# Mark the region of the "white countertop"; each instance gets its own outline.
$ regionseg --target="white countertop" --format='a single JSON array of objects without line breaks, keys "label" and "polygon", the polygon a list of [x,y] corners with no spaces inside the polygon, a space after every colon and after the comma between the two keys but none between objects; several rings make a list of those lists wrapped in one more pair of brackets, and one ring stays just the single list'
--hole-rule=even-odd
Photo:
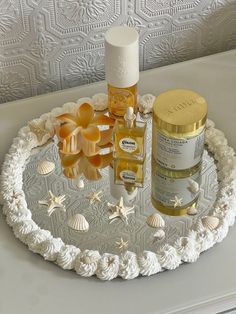
[{"label": "white countertop", "polygon": [[[236,258],[236,226],[231,228],[227,238],[220,244],[202,254],[199,260],[193,264],[185,264],[173,271],[169,271],[147,278],[139,278],[129,281],[125,281],[118,279],[111,282],[102,282],[94,278],[82,278],[72,272],[64,271],[52,263],[46,262],[39,256],[28,251],[27,247],[14,237],[12,230],[8,227],[4,219],[0,219],[0,314],[39,314],[46,313],[69,314],[73,313],[86,314],[94,313],[98,314],[115,313],[143,314],[160,313],[216,313],[236,306],[236,276],[235,272]],[[236,117],[236,50],[152,70],[141,73],[139,88],[140,94],[151,93],[156,95],[165,90],[173,88],[187,88],[195,90],[208,100],[209,108],[209,117],[215,121],[218,128],[224,131],[231,145],[236,149],[235,125]],[[13,138],[17,134],[17,130],[29,120],[45,112],[68,101],[72,101],[84,96],[91,96],[98,92],[105,91],[106,85],[103,82],[66,90],[0,105],[0,129],[1,133],[0,148],[0,164]]]}]

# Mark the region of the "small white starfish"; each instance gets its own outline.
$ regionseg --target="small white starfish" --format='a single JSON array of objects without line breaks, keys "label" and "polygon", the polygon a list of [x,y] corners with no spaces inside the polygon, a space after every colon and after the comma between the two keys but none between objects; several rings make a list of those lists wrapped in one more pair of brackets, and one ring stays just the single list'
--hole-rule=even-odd
[{"label": "small white starfish", "polygon": [[45,121],[41,121],[37,122],[33,120],[34,121],[29,122],[28,125],[30,129],[31,132],[35,134],[39,142],[42,142],[45,136],[50,136],[49,132],[45,129]]},{"label": "small white starfish", "polygon": [[124,241],[122,237],[120,240],[120,241],[115,242],[116,245],[120,251],[124,251],[127,250],[128,246],[128,241]]},{"label": "small white starfish", "polygon": [[175,208],[182,205],[183,199],[184,198],[178,198],[178,197],[176,194],[174,198],[175,199],[169,200],[174,203],[174,208]]},{"label": "small white starfish", "polygon": [[38,203],[42,205],[48,206],[48,210],[47,210],[49,217],[56,209],[57,208],[62,208],[65,213],[66,210],[63,204],[62,204],[64,201],[66,197],[65,195],[55,196],[50,190],[49,192],[49,196],[48,200],[39,200]]},{"label": "small white starfish", "polygon": [[101,198],[102,191],[97,191],[99,192],[94,191],[92,192],[85,197],[88,198],[90,201],[90,205],[94,204],[96,202],[100,202],[102,201]]},{"label": "small white starfish", "polygon": [[130,207],[128,207],[124,206],[123,199],[123,197],[122,196],[117,204],[113,204],[108,202],[107,204],[109,209],[112,213],[109,217],[110,222],[112,222],[115,220],[120,218],[120,219],[126,223],[128,223],[128,215],[134,213],[134,206]]}]

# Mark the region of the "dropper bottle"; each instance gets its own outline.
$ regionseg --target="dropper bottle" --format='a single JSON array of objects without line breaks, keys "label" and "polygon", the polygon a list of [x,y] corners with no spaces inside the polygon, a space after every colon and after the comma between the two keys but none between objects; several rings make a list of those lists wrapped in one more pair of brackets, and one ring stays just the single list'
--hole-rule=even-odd
[{"label": "dropper bottle", "polygon": [[128,107],[126,110],[126,112],[124,116],[125,123],[125,127],[130,129],[134,127],[134,124],[136,119],[136,115],[134,113],[134,108],[132,107]]},{"label": "dropper bottle", "polygon": [[142,121],[137,121],[134,112],[134,108],[130,106],[126,109],[126,112],[123,119],[117,120],[114,128],[113,135],[114,149],[113,154],[114,158],[132,159],[142,161],[145,159],[145,148],[146,144],[145,141],[146,123]]}]

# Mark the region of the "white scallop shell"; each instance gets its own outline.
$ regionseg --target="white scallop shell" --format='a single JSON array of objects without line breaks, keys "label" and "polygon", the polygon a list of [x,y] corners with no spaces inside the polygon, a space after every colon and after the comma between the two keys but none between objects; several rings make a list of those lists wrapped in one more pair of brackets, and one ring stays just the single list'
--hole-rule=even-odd
[{"label": "white scallop shell", "polygon": [[89,227],[89,224],[84,216],[80,214],[75,214],[75,215],[69,218],[67,224],[70,228],[77,231],[81,231],[85,232],[88,231]]},{"label": "white scallop shell", "polygon": [[188,208],[187,213],[189,215],[196,215],[198,211],[195,205],[192,205],[192,206]]},{"label": "white scallop shell", "polygon": [[219,222],[220,222],[218,217],[212,216],[204,216],[206,217],[202,217],[201,222],[202,220],[202,225],[207,229],[211,230],[211,231],[217,228],[219,224]]},{"label": "white scallop shell", "polygon": [[155,213],[153,214],[149,216],[148,216],[146,221],[149,226],[155,228],[163,228],[165,226],[165,222],[163,218],[157,213]]},{"label": "white scallop shell", "polygon": [[47,160],[43,160],[41,161],[40,161],[37,167],[37,172],[42,175],[45,175],[50,173],[55,169],[55,165],[54,163]]},{"label": "white scallop shell", "polygon": [[155,240],[157,239],[158,240],[162,240],[165,236],[165,231],[161,229],[159,229],[153,236]]},{"label": "white scallop shell", "polygon": [[194,193],[198,193],[199,191],[199,184],[195,181],[191,179],[188,180],[189,185],[188,188],[190,192]]},{"label": "white scallop shell", "polygon": [[77,186],[79,189],[83,189],[84,187],[84,180],[83,179],[79,179],[77,185]]}]

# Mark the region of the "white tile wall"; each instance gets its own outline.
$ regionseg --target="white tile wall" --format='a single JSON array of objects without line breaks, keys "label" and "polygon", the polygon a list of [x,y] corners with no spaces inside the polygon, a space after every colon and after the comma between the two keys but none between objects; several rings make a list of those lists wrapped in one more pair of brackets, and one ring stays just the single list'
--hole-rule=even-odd
[{"label": "white tile wall", "polygon": [[104,78],[104,48],[103,39],[105,31],[111,26],[124,24],[135,27],[140,32],[140,70],[143,70],[189,59],[230,49],[236,48],[236,0],[230,0],[99,0],[0,0],[0,103],[26,97],[96,81]]}]

